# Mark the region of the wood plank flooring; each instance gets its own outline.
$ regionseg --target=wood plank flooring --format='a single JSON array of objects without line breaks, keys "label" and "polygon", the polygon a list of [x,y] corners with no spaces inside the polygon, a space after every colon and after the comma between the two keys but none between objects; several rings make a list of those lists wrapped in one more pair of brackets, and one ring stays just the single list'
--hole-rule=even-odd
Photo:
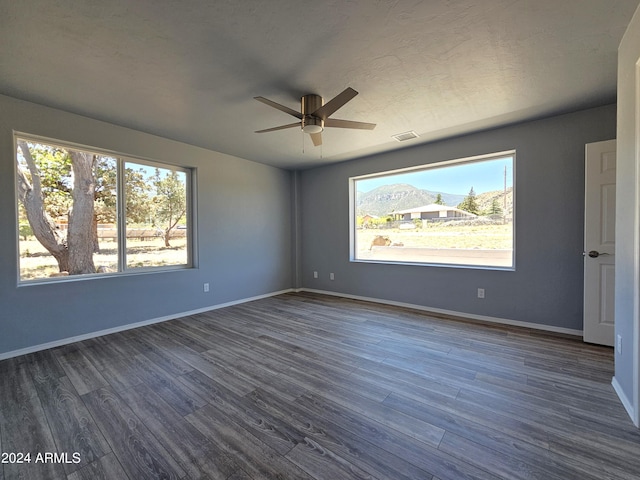
[{"label": "wood plank flooring", "polygon": [[[306,293],[282,295],[86,341],[0,362],[0,452],[31,453],[31,463],[2,463],[0,480],[27,479],[65,480],[102,479],[255,479],[395,479],[450,480],[473,479],[610,480],[640,478],[640,432],[633,426],[611,387],[613,352],[609,348],[586,345],[577,339],[522,329],[440,318],[412,310]],[[38,454],[58,453],[56,461],[36,461]]]}]

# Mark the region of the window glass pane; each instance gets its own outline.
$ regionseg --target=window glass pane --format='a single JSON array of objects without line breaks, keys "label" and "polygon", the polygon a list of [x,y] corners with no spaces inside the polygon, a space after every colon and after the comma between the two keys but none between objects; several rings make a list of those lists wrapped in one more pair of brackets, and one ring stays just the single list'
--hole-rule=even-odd
[{"label": "window glass pane", "polygon": [[126,268],[142,268],[177,265],[185,265],[189,264],[188,249],[188,229],[187,172],[175,169],[162,168],[125,161],[126,243]]},{"label": "window glass pane", "polygon": [[62,276],[90,274],[111,271],[117,268],[117,244],[100,234],[103,225],[115,222],[116,212],[116,159],[73,148],[17,138],[17,176],[19,240],[19,263],[20,281]]},{"label": "window glass pane", "polygon": [[514,155],[507,155],[484,160],[454,162],[397,173],[354,179],[354,193],[355,225],[352,225],[354,251],[351,258],[361,261],[456,265],[513,268],[514,244],[513,173]]}]

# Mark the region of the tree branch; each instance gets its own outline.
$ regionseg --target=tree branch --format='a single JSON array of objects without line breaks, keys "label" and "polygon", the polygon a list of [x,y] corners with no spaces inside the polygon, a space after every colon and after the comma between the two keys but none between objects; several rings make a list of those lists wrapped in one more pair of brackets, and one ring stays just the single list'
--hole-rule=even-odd
[{"label": "tree branch", "polygon": [[57,260],[61,271],[67,270],[67,247],[64,241],[59,235],[54,223],[45,211],[40,174],[27,144],[24,140],[18,140],[18,146],[22,153],[28,168],[31,175],[31,183],[24,172],[18,167],[18,193],[20,200],[24,206],[27,217],[33,232],[37,239]]}]

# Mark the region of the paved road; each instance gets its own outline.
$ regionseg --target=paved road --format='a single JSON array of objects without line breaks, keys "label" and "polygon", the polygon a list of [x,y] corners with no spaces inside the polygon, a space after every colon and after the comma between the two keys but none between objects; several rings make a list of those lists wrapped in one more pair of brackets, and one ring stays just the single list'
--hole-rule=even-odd
[{"label": "paved road", "polygon": [[502,267],[508,267],[512,266],[512,250],[499,250],[495,249],[491,250],[471,249],[439,249],[423,248],[374,246],[371,251],[360,254],[359,260],[365,260],[394,261],[412,263],[410,262],[431,263],[443,263],[463,265],[488,265]]}]

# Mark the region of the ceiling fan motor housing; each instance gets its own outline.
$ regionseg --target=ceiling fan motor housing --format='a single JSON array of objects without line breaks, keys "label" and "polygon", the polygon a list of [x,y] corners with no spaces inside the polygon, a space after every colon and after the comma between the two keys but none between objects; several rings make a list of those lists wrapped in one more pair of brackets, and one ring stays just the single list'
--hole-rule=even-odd
[{"label": "ceiling fan motor housing", "polygon": [[314,134],[322,132],[324,128],[324,121],[322,118],[314,116],[311,114],[323,106],[323,99],[321,96],[313,94],[302,96],[301,101],[301,106],[302,122],[301,120],[302,129],[305,133]]}]

